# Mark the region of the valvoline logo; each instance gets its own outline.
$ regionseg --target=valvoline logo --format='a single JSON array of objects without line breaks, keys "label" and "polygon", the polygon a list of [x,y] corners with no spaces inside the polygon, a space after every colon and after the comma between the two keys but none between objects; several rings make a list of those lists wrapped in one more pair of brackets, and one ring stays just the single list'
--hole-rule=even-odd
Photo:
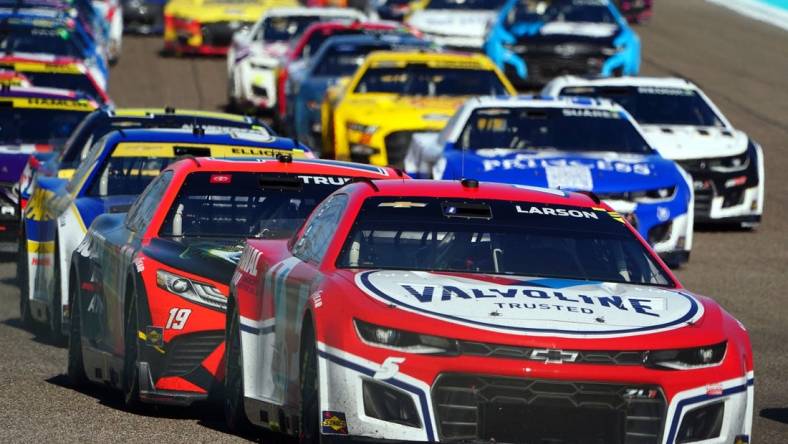
[{"label": "valvoline logo", "polygon": [[371,297],[419,314],[465,325],[503,332],[534,335],[610,337],[634,335],[674,329],[696,321],[703,315],[703,306],[692,296],[684,292],[652,286],[582,281],[565,279],[515,278],[500,279],[487,276],[451,275],[417,271],[365,271],[357,274],[355,280],[358,287]]}]

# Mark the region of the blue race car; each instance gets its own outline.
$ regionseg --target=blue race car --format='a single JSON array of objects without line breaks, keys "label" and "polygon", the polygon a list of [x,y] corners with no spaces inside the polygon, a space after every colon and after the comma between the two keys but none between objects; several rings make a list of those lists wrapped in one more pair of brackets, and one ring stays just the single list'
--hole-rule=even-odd
[{"label": "blue race car", "polygon": [[98,47],[93,39],[82,27],[78,22],[68,18],[59,17],[53,18],[43,18],[38,16],[0,12],[0,50],[9,53],[47,54],[56,57],[70,57],[84,61],[87,67],[95,72],[97,82],[106,91],[109,72],[107,60],[103,51]]},{"label": "blue race car", "polygon": [[305,68],[293,70],[285,88],[288,105],[288,125],[298,137],[307,141],[307,146],[316,147],[321,139],[321,106],[327,89],[344,77],[352,76],[371,51],[411,48],[428,48],[430,43],[410,35],[398,32],[389,34],[367,34],[334,36],[326,40],[315,55],[307,60],[297,62],[305,64]]},{"label": "blue race car", "polygon": [[631,116],[620,106],[610,101],[585,98],[536,98],[522,97],[476,97],[463,105],[437,139],[440,143],[432,153],[422,152],[420,158],[433,158],[433,176],[442,179],[474,178],[478,180],[592,192],[628,220],[669,264],[676,266],[688,260],[692,241],[693,217],[693,191],[690,177],[672,161],[663,158],[646,141]]},{"label": "blue race car", "polygon": [[487,36],[484,47],[486,53],[507,75],[515,86],[526,88],[539,87],[557,76],[566,74],[611,76],[618,75],[637,75],[640,67],[641,47],[639,38],[613,4],[607,0],[554,0],[550,2],[525,0],[509,0],[502,10]]},{"label": "blue race car", "polygon": [[179,158],[195,157],[246,158],[275,157],[281,155],[296,157],[312,157],[309,149],[288,139],[280,138],[257,131],[217,129],[195,127],[191,129],[134,129],[113,131],[96,141],[70,180],[51,177],[39,177],[25,211],[22,249],[20,253],[25,259],[18,273],[20,284],[20,316],[24,323],[30,324],[34,321],[47,325],[54,341],[60,341],[68,329],[68,310],[69,276],[60,270],[69,270],[69,261],[93,220],[100,214],[126,212],[133,201],[162,169]]}]

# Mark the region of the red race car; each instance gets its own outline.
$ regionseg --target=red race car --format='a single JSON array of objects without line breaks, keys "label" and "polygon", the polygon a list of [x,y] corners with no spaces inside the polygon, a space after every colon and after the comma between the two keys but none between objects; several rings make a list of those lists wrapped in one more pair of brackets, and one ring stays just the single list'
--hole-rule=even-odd
[{"label": "red race car", "polygon": [[373,442],[655,443],[693,442],[714,443],[749,442],[753,410],[753,359],[746,328],[711,299],[686,291],[632,226],[593,195],[467,180],[459,181],[373,181],[345,186],[320,204],[292,240],[249,240],[236,270],[228,301],[226,363],[226,415],[234,428],[250,423],[301,436],[303,443],[354,437]]},{"label": "red race car", "polygon": [[232,160],[197,158],[177,162],[165,169],[143,192],[126,214],[106,214],[97,218],[72,257],[70,297],[72,309],[68,372],[76,386],[88,380],[106,383],[124,390],[126,404],[131,407],[143,402],[187,404],[208,398],[223,376],[225,312],[228,287],[246,238],[278,239],[290,236],[320,201],[347,182],[360,178],[371,179],[401,178],[401,173],[393,169],[319,160],[294,160],[288,155],[280,155],[278,159]]}]

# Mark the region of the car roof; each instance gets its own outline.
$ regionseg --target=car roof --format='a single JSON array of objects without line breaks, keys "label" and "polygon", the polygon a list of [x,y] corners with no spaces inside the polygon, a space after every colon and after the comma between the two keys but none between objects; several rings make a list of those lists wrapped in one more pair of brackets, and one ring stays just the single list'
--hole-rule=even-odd
[{"label": "car roof", "polygon": [[321,159],[290,159],[286,161],[272,158],[242,159],[227,158],[223,159],[213,158],[199,158],[195,160],[189,159],[184,159],[174,163],[166,168],[187,173],[204,171],[205,172],[275,172],[324,175],[341,175],[355,177],[366,177],[375,179],[408,178],[402,172],[390,167],[383,167],[365,164]]},{"label": "car roof", "polygon": [[380,30],[397,29],[403,26],[395,22],[377,21],[341,20],[334,20],[332,21],[326,21],[316,22],[309,25],[302,34],[302,37],[319,30],[350,29],[354,28],[363,29]]},{"label": "car roof", "polygon": [[256,119],[246,116],[234,114],[218,112],[177,108],[117,108],[113,109],[108,109],[105,111],[113,117],[122,117],[131,118],[135,117],[148,118],[168,116],[189,117],[193,116],[197,117],[219,119],[227,120],[241,123],[243,122],[256,123]]},{"label": "car roof", "polygon": [[559,97],[543,96],[521,95],[519,96],[482,96],[471,98],[466,102],[466,106],[472,108],[497,107],[503,108],[508,107],[516,108],[525,107],[556,108],[577,108],[602,109],[612,111],[622,111],[625,109],[615,102],[608,99],[577,96],[563,96]]},{"label": "car roof", "polygon": [[528,186],[469,180],[458,181],[454,180],[392,180],[380,181],[376,180],[368,183],[361,182],[351,185],[348,189],[351,194],[367,197],[394,197],[406,199],[410,197],[421,197],[461,199],[502,200],[556,204],[588,208],[605,206],[591,194],[564,191],[560,190]]},{"label": "car roof", "polygon": [[224,129],[218,130],[211,128],[198,128],[193,129],[149,128],[116,130],[111,137],[115,143],[133,142],[148,143],[190,143],[212,145],[233,145],[270,148],[295,149],[299,148],[293,140],[264,133],[242,129]]},{"label": "car roof", "polygon": [[313,16],[345,18],[364,17],[363,13],[354,9],[334,7],[275,7],[267,10],[265,17],[272,17],[305,16]]},{"label": "car roof", "polygon": [[49,99],[72,100],[86,99],[83,94],[70,90],[57,88],[43,87],[37,87],[33,86],[29,87],[17,86],[12,86],[0,88],[0,96],[8,98],[36,98]]},{"label": "car roof", "polygon": [[407,50],[400,50],[396,51],[377,51],[370,53],[367,57],[367,62],[371,64],[389,61],[415,63],[423,62],[427,63],[432,62],[455,62],[459,61],[465,63],[476,64],[481,68],[487,68],[491,69],[495,66],[487,57],[481,54],[458,52],[440,52],[416,50],[411,51]]},{"label": "car roof", "polygon": [[605,78],[599,77],[561,76],[550,82],[561,87],[572,86],[615,86],[654,87],[694,89],[698,89],[697,85],[686,79],[678,77],[658,77],[654,76],[650,77],[633,76],[615,77],[609,77]]},{"label": "car roof", "polygon": [[430,43],[413,35],[407,34],[387,34],[365,33],[364,34],[344,35],[337,35],[329,37],[321,46],[321,49],[330,45],[347,44],[360,44],[379,43],[382,45],[390,43],[397,44],[406,43],[410,44],[415,43],[424,43],[425,46]]}]

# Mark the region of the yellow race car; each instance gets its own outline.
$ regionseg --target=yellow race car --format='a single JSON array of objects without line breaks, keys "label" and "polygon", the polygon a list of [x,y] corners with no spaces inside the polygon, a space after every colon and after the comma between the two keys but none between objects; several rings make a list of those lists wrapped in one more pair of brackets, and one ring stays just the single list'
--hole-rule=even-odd
[{"label": "yellow race car", "polygon": [[459,106],[471,96],[488,95],[513,95],[515,90],[505,77],[486,56],[480,54],[382,51],[371,53],[349,81],[343,83],[342,89],[329,91],[322,109],[323,156],[365,163],[401,167],[414,134],[440,131]]},{"label": "yellow race car", "polygon": [[225,55],[232,41],[232,37],[235,32],[250,27],[271,7],[290,6],[298,6],[297,0],[170,0],[164,9],[164,49],[167,54]]}]

